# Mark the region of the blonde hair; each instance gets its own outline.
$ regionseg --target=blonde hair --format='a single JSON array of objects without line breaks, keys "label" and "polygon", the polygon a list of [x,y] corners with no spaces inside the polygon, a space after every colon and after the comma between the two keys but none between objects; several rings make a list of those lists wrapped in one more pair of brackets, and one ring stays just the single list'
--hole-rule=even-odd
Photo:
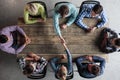
[{"label": "blonde hair", "polygon": [[34,3],[29,3],[29,5],[28,3],[26,7],[30,15],[36,15],[38,12],[38,5]]},{"label": "blonde hair", "polygon": [[[64,69],[61,68],[59,69],[58,74],[60,80],[66,80],[66,77],[67,77],[67,68],[64,66]],[[65,77],[63,78],[63,77]],[[64,78],[65,78],[65,79]]]}]

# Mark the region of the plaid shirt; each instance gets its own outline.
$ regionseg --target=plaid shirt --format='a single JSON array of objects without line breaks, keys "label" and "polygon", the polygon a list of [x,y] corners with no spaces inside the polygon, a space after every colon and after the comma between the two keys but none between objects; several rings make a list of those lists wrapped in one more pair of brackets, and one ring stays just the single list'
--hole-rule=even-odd
[{"label": "plaid shirt", "polygon": [[91,15],[92,10],[94,6],[94,4],[84,4],[82,7],[82,9],[80,13],[78,15],[75,22],[78,26],[82,28],[86,29],[90,26],[87,26],[83,21],[83,20],[85,17],[88,18],[93,18],[100,19],[100,22],[97,23],[96,27],[99,28],[103,26],[104,26],[104,24],[108,21],[105,13],[104,10],[98,15],[94,17]]},{"label": "plaid shirt", "polygon": [[[41,73],[44,69],[48,62],[47,62],[45,58],[41,57],[43,58],[39,58],[41,59],[36,62],[31,61],[31,62],[36,64],[36,68],[33,73],[34,74]],[[20,68],[22,69],[23,72],[23,68],[26,66],[27,62],[25,59],[26,58],[20,58],[19,61]]]}]

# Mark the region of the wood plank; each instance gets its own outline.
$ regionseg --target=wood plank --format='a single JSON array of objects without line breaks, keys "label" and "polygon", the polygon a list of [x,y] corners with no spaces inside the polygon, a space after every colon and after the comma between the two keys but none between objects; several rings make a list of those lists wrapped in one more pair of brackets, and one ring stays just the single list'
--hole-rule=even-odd
[{"label": "wood plank", "polygon": [[[36,54],[38,55],[42,57],[43,57],[49,61],[50,59],[54,57],[58,57],[64,54],[47,54],[43,53],[45,54]],[[108,55],[100,54],[84,54],[86,55],[90,55],[99,56],[107,60],[105,61],[108,62],[109,58],[108,59]],[[74,60],[80,56],[85,55],[83,54],[72,54],[72,59],[74,63]],[[18,58],[21,57],[25,56],[26,54],[27,53],[23,53],[19,55],[17,55]],[[61,62],[67,62],[67,60],[65,59]]]},{"label": "wood plank", "polygon": [[[69,44],[74,44],[78,45],[82,44],[82,45],[86,44],[90,44],[94,45],[94,44],[96,40],[97,39],[93,36],[88,37],[86,36],[79,36],[81,37],[75,36],[68,36],[64,37],[68,45]],[[31,37],[31,43],[29,44],[60,44],[60,40],[59,40],[58,36],[33,36],[35,37]],[[39,37],[39,38],[38,39],[38,37]]]},{"label": "wood plank", "polygon": [[[64,50],[62,45],[58,44],[51,44],[53,45],[49,44],[42,44],[40,45],[27,45],[23,51],[21,52],[32,52],[32,51],[36,53],[46,53],[51,54],[55,53],[59,54],[60,53],[64,53]],[[101,52],[100,52],[98,48],[96,47],[98,46],[90,45],[74,45],[76,44],[73,45],[69,44],[68,46],[72,54],[87,54],[85,53],[94,54],[92,53],[97,54],[105,54]]]},{"label": "wood plank", "polygon": [[[31,43],[25,47],[25,49],[17,56],[21,55],[25,55],[22,53],[32,52],[36,53],[40,55],[46,56],[46,57],[50,58],[57,55],[61,54],[65,54],[63,47],[61,44],[59,39],[54,30],[53,23],[53,22],[52,18],[48,18],[46,22],[42,23],[38,23],[30,25],[25,25],[22,21],[18,20],[18,25],[23,28],[23,29],[26,33],[31,39]],[[73,57],[76,56],[76,57],[82,55],[88,55],[86,54],[93,55],[99,55],[103,57],[105,56],[105,59],[108,59],[106,54],[102,52],[100,52],[96,44],[96,43],[99,38],[100,33],[103,28],[100,28],[91,33],[85,33],[84,30],[83,30],[76,25],[74,24],[71,25],[71,26],[63,30],[61,30],[61,32],[63,36],[67,43],[68,48],[69,48],[71,53]],[[95,19],[88,19],[86,18],[82,21],[89,26],[95,26],[97,22],[97,20]],[[62,23],[66,20],[62,20],[61,18],[60,23]],[[46,54],[43,54],[44,53]]]}]

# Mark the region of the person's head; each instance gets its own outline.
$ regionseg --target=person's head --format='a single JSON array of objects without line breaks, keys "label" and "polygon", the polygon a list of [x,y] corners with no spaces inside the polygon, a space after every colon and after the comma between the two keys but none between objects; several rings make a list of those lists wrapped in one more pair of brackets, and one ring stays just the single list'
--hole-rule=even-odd
[{"label": "person's head", "polygon": [[28,75],[32,74],[35,69],[36,69],[36,65],[34,63],[30,63],[26,65],[23,69],[23,73],[24,75]]},{"label": "person's head", "polygon": [[58,76],[60,80],[66,80],[67,73],[67,69],[63,64],[59,69],[58,74],[57,72],[57,76]]},{"label": "person's head", "polygon": [[8,37],[5,35],[0,35],[0,43],[6,43],[8,41]]},{"label": "person's head", "polygon": [[31,15],[36,15],[38,12],[38,6],[36,4],[32,3],[28,3],[26,6],[26,8]]},{"label": "person's head", "polygon": [[69,11],[69,10],[68,6],[64,5],[62,5],[59,9],[59,11],[58,11],[63,18],[67,17],[65,16],[68,15]]},{"label": "person's head", "polygon": [[115,39],[115,42],[114,42],[116,46],[119,46],[120,48],[120,38]]},{"label": "person's head", "polygon": [[99,4],[97,4],[93,7],[91,15],[94,16],[98,15],[103,11],[103,7]]},{"label": "person's head", "polygon": [[100,66],[95,64],[88,64],[88,71],[92,74],[96,75],[97,76],[100,72]]}]

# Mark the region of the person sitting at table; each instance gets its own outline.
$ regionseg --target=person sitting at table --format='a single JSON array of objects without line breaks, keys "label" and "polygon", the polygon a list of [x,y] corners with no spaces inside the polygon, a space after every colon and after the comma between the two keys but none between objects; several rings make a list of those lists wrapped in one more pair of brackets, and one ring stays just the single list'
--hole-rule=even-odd
[{"label": "person sitting at table", "polygon": [[44,6],[39,3],[27,3],[24,10],[24,20],[25,24],[33,24],[39,22],[45,22],[46,21],[46,17],[45,10]]},{"label": "person sitting at table", "polygon": [[[65,41],[62,35],[61,34],[61,29],[64,29],[68,27],[66,26],[69,26],[74,22],[76,18],[78,13],[77,9],[72,3],[68,2],[64,3],[65,2],[61,3],[60,3],[55,6],[53,18],[54,26],[54,28],[61,41],[61,43],[65,43]],[[62,24],[59,24],[59,18],[67,18],[67,21]]]},{"label": "person sitting at table", "polygon": [[109,28],[105,28],[101,31],[100,40],[100,44],[98,44],[100,48],[100,50],[106,53],[118,52],[117,51],[119,52],[120,50],[120,39],[119,34]]},{"label": "person sitting at table", "polygon": [[[66,45],[64,44],[65,49],[67,56],[66,58],[66,55],[61,55],[57,57],[55,57],[50,60],[50,64],[55,73],[55,75],[58,79],[63,80],[65,80],[70,77],[73,78],[71,77],[73,74],[73,70],[72,61],[72,57],[70,52]],[[63,59],[68,59],[67,62],[68,63],[62,63],[61,60]]]},{"label": "person sitting at table", "polygon": [[9,53],[13,54],[17,54],[21,52],[25,46],[31,42],[30,38],[26,35],[22,28],[21,28],[18,26],[10,26],[6,27],[1,30],[0,31],[0,48],[1,50],[6,52]]},{"label": "person sitting at table", "polygon": [[[94,32],[95,29],[103,27],[107,21],[108,21],[104,11],[102,5],[98,4],[86,4],[88,5],[84,4],[80,7],[82,7],[82,9],[78,15],[75,22],[76,24],[77,25],[84,30],[86,31],[84,32]],[[97,25],[93,26],[87,26],[83,21],[83,20],[85,17],[88,18],[94,18],[98,19],[98,21]]]},{"label": "person sitting at table", "polygon": [[28,76],[28,77],[32,74],[38,74],[43,72],[45,67],[47,66],[48,61],[43,57],[41,57],[36,54],[32,52],[30,52],[27,54],[25,55],[27,56],[19,58],[18,60],[20,67],[22,70],[24,75]]},{"label": "person sitting at table", "polygon": [[105,66],[105,62],[106,63],[104,58],[102,58],[98,56],[82,55],[84,56],[81,56],[77,58],[76,59],[76,64],[78,69],[79,75],[85,78],[94,78],[98,76],[103,74]]}]

